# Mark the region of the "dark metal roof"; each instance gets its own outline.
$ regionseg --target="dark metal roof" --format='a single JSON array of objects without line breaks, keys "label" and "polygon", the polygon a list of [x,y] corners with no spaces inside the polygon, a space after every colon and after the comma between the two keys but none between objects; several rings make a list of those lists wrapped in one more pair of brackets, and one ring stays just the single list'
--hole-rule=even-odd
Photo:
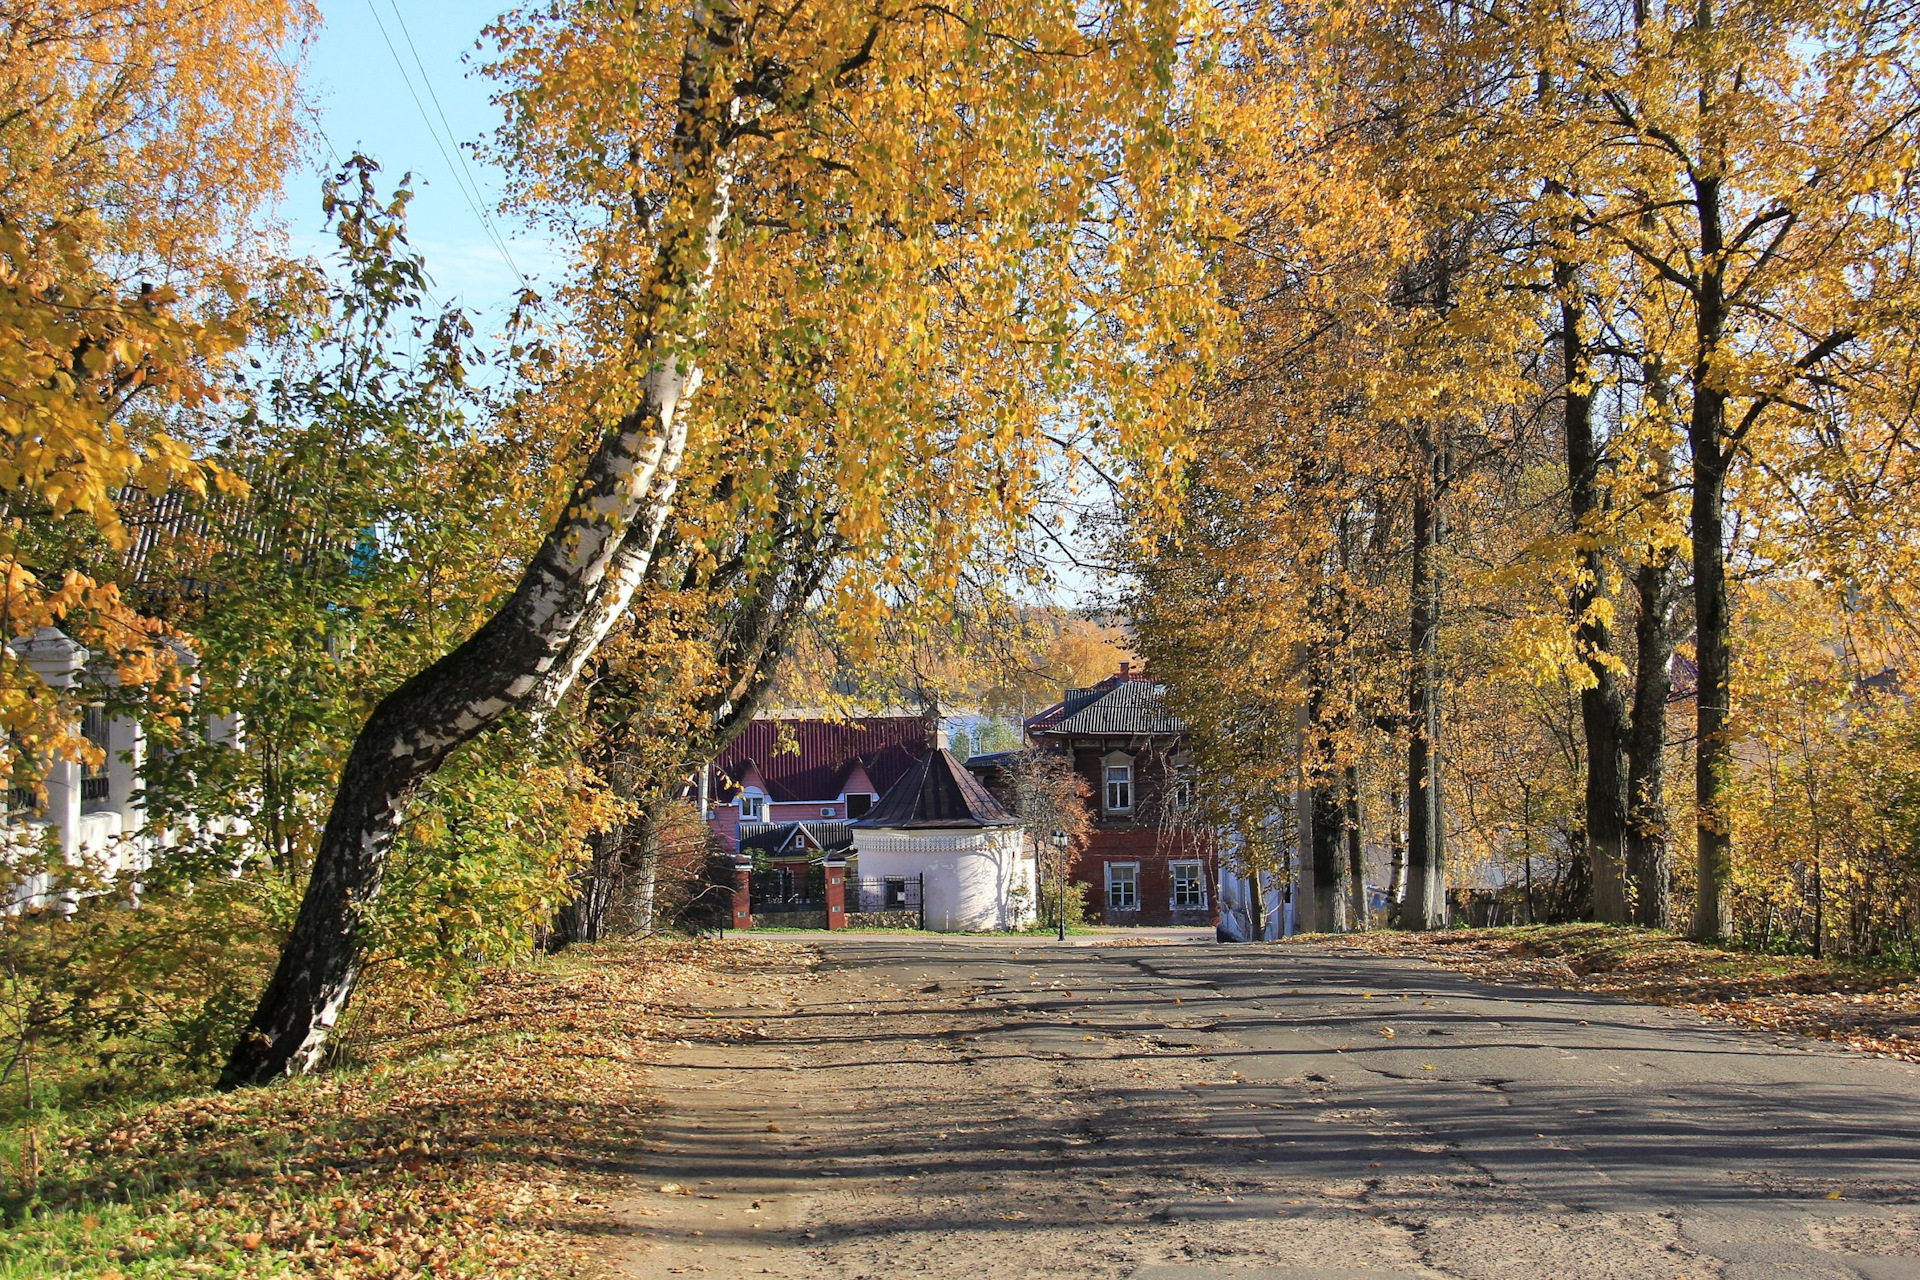
[{"label": "dark metal roof", "polygon": [[884,793],[927,751],[926,725],[919,716],[869,717],[844,723],[819,719],[756,718],[715,760],[716,796],[729,793],[750,762],[757,767],[773,801],[788,803],[837,800],[855,761],[862,765],[877,792]]},{"label": "dark metal roof", "polygon": [[894,784],[868,813],[852,825],[856,828],[977,828],[1015,826],[1019,823],[949,751],[943,748],[928,753]]},{"label": "dark metal roof", "polygon": [[739,829],[739,848],[742,852],[764,851],[770,854],[832,853],[851,849],[853,841],[850,824],[844,821],[803,821],[779,823],[742,822]]},{"label": "dark metal roof", "polygon": [[1049,729],[1094,702],[1117,685],[1118,679],[1111,677],[1098,684],[1084,688],[1068,688],[1062,702],[1045,709],[1026,722],[1029,731],[1040,731]]},{"label": "dark metal roof", "polygon": [[1163,687],[1144,680],[1122,680],[1070,692],[1063,703],[1038,717],[1028,726],[1035,733],[1086,736],[1162,736],[1184,734],[1186,725],[1165,707]]}]

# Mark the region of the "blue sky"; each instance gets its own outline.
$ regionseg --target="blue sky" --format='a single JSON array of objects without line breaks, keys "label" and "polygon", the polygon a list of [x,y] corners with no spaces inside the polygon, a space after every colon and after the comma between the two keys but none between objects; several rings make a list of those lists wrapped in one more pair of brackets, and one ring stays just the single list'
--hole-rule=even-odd
[{"label": "blue sky", "polygon": [[[323,172],[359,148],[380,162],[389,185],[410,169],[415,175],[416,195],[409,212],[409,239],[426,257],[437,301],[458,301],[481,317],[498,320],[519,284],[508,257],[527,275],[552,277],[556,260],[540,237],[496,212],[500,174],[471,155],[470,144],[488,135],[501,117],[488,100],[488,84],[477,72],[482,57],[476,47],[482,28],[498,15],[502,4],[438,0],[321,0],[324,25],[308,54],[307,78],[321,133],[309,168],[291,178],[281,216],[300,250],[324,249],[319,198]],[[505,240],[505,254],[494,242],[475,205]]]}]

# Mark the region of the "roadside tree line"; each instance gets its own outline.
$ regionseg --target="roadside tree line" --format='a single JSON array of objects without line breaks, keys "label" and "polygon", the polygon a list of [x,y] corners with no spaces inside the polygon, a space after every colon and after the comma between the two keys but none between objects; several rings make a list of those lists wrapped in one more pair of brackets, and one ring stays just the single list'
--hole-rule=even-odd
[{"label": "roadside tree line", "polygon": [[1214,265],[1240,341],[1214,382],[1177,528],[1139,521],[1133,610],[1143,647],[1205,739],[1222,811],[1255,862],[1277,870],[1297,845],[1306,928],[1367,928],[1362,841],[1387,855],[1388,917],[1406,928],[1440,927],[1450,893],[1514,920],[1594,918],[1814,950],[1913,954],[1916,924],[1916,722],[1911,713],[1916,124],[1920,124],[1911,16],[1899,5],[1385,3],[1248,6],[1222,55],[1222,120],[1207,175],[1224,227]]}]

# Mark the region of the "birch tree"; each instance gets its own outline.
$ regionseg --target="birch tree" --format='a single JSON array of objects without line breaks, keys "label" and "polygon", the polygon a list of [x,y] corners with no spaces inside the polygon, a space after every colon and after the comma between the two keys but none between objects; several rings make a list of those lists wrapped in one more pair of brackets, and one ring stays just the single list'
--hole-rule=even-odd
[{"label": "birch tree", "polygon": [[[579,459],[577,476],[511,597],[474,635],[389,694],[371,715],[345,766],[302,907],[271,983],[223,1078],[231,1086],[313,1069],[356,982],[362,906],[377,895],[396,824],[414,790],[455,750],[536,696],[550,704],[566,694],[645,576],[685,466],[698,466],[710,427],[769,406],[796,431],[770,444],[773,475],[782,452],[831,451],[845,498],[838,531],[856,547],[895,543],[875,573],[949,574],[993,513],[1024,513],[1046,449],[1045,420],[1086,419],[1138,467],[1142,489],[1168,486],[1195,331],[1192,256],[1163,232],[1188,206],[1176,74],[1183,25],[1178,7],[987,3],[933,8],[829,1],[779,9],[731,0],[646,11],[582,0],[505,18],[493,31],[506,123],[498,142],[516,184],[512,196],[576,247],[577,268],[557,296],[566,323],[547,382],[557,400],[581,410],[555,454]],[[825,373],[796,385],[760,375],[753,345],[767,336],[819,345]],[[920,492],[930,521],[918,532],[888,526],[897,503],[875,499],[904,486]],[[823,439],[820,414],[783,410],[824,390],[834,433]],[[849,579],[841,590],[857,605],[863,583]]]}]

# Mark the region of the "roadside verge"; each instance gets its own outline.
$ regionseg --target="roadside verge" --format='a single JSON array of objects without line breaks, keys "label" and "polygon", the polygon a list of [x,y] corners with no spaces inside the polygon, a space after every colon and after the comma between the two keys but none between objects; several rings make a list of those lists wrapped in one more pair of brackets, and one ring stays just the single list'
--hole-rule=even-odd
[{"label": "roadside verge", "polygon": [[1879,968],[1798,957],[1771,956],[1704,946],[1651,930],[1587,924],[1412,933],[1386,932],[1346,935],[1302,935],[1289,941],[1426,961],[1492,981],[1607,994],[1684,1009],[1763,1030],[1811,1036],[1871,1055],[1920,1062],[1920,986],[1910,968]]}]

